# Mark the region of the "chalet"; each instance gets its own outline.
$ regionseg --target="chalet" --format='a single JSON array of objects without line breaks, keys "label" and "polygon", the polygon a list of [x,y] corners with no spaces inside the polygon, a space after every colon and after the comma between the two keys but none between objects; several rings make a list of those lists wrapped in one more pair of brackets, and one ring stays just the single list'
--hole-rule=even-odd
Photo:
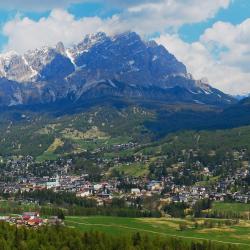
[{"label": "chalet", "polygon": [[132,188],[131,190],[131,194],[136,195],[142,194],[141,193],[141,192],[139,188]]},{"label": "chalet", "polygon": [[56,177],[56,178],[49,180],[46,184],[47,189],[50,189],[60,187],[59,176]]},{"label": "chalet", "polygon": [[80,191],[79,190],[76,194],[76,197],[88,197],[92,195],[92,191],[89,189],[84,189]]},{"label": "chalet", "polygon": [[26,221],[31,220],[33,219],[41,217],[39,216],[41,215],[37,212],[24,212],[22,216],[22,219]]},{"label": "chalet", "polygon": [[158,191],[162,190],[162,182],[160,181],[152,181],[147,185],[147,189],[151,191]]},{"label": "chalet", "polygon": [[109,193],[101,192],[102,193],[98,193],[97,196],[100,198],[107,199],[111,199],[112,198],[110,194]]},{"label": "chalet", "polygon": [[43,220],[40,218],[32,218],[34,219],[30,219],[27,221],[27,225],[32,227],[37,226],[41,226],[43,224]]},{"label": "chalet", "polygon": [[95,191],[100,191],[98,190],[102,189],[103,186],[100,184],[95,184],[93,187]]}]

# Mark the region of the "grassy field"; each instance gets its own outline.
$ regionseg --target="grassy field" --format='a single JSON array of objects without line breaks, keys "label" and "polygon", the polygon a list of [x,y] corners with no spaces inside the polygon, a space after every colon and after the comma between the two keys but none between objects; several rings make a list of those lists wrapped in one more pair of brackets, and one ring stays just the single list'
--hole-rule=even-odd
[{"label": "grassy field", "polygon": [[55,160],[59,157],[57,155],[52,152],[44,152],[44,153],[36,158],[37,163],[38,162],[42,162],[48,160]]},{"label": "grassy field", "polygon": [[212,212],[215,211],[221,213],[236,213],[242,216],[244,216],[244,218],[249,219],[250,215],[250,204],[238,203],[232,203],[218,202],[214,202],[212,208]]},{"label": "grassy field", "polygon": [[15,209],[18,211],[18,210],[29,211],[37,211],[39,207],[38,205],[31,203],[24,203],[20,204],[19,202],[13,201],[0,200],[0,212],[2,213],[4,211],[9,211]]},{"label": "grassy field", "polygon": [[[133,140],[129,137],[123,136],[125,137],[119,137],[111,138],[104,133],[95,128],[84,133],[75,130],[71,131],[72,130],[67,130],[67,134],[64,130],[62,133],[58,133],[59,137],[54,139],[50,146],[40,155],[36,157],[37,162],[41,162],[47,160],[56,160],[61,154],[66,155],[66,153],[80,153],[88,150],[92,151],[98,148],[102,148],[104,147],[108,148],[114,145],[119,144],[127,143]],[[112,152],[107,154],[107,158],[113,158],[116,156],[131,155],[132,151],[124,150],[121,152]],[[63,148],[66,139],[72,146],[72,150],[67,152],[63,150],[58,154],[57,149]]]},{"label": "grassy field", "polygon": [[147,165],[138,163],[133,163],[135,164],[126,165],[126,164],[112,168],[111,170],[110,168],[110,172],[112,172],[112,170],[116,170],[124,175],[132,176],[135,177],[146,176],[148,173],[149,172],[148,167]]},{"label": "grassy field", "polygon": [[236,211],[240,213],[249,212],[250,210],[250,204],[238,203],[232,203],[218,202],[214,202],[213,205],[212,209],[219,211],[223,211],[228,212],[226,211],[231,211],[235,212]]},{"label": "grassy field", "polygon": [[[238,245],[239,249],[245,250],[250,249],[250,221],[240,221],[240,223],[235,226],[226,226],[218,228],[194,228],[194,221],[177,219],[159,218],[129,218],[107,217],[101,217],[96,216],[92,217],[66,217],[66,225],[72,227],[76,228],[82,231],[96,230],[112,234],[119,236],[125,233],[130,233],[139,232],[148,234],[153,236],[170,237],[172,236],[181,238],[185,240],[198,240],[196,241],[209,240],[223,244],[234,244]],[[182,231],[179,230],[179,224],[184,222],[187,224],[187,229]],[[198,224],[203,222],[204,218],[196,221]]]}]

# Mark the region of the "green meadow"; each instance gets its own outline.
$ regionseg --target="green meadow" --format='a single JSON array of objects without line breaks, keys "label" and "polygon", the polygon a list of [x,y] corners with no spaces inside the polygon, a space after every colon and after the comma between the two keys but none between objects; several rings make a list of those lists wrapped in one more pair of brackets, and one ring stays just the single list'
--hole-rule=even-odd
[{"label": "green meadow", "polygon": [[214,210],[222,212],[231,212],[246,213],[250,212],[250,204],[238,203],[234,203],[218,202],[214,202],[212,208],[212,210]]},{"label": "green meadow", "polygon": [[[204,222],[204,219],[189,220],[162,218],[127,218],[92,216],[94,217],[66,217],[66,225],[83,231],[87,231],[91,230],[96,231],[100,231],[114,235],[120,236],[124,234],[131,234],[137,232],[145,233],[151,236],[170,237],[178,237],[183,240],[192,241],[211,241],[218,244],[232,244],[237,245],[239,249],[244,250],[250,249],[250,221],[240,221],[239,224],[232,226],[227,226],[208,228],[195,228],[194,224],[196,223],[200,224]],[[180,230],[179,224],[185,223],[187,227],[185,230]],[[209,220],[219,221],[219,219],[205,219]]]}]

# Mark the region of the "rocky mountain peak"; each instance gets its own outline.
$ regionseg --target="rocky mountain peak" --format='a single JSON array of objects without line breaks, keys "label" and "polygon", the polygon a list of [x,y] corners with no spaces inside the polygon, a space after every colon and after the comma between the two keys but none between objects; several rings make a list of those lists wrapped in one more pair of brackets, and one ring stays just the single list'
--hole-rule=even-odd
[{"label": "rocky mountain peak", "polygon": [[207,83],[203,81],[197,81],[188,73],[184,64],[176,59],[175,56],[168,52],[166,48],[158,44],[154,41],[144,41],[139,35],[134,32],[126,32],[112,36],[107,36],[104,32],[99,32],[94,34],[86,35],[81,42],[69,48],[65,48],[63,43],[59,42],[55,47],[44,47],[30,51],[22,55],[12,52],[0,56],[0,97],[6,95],[5,99],[0,100],[0,105],[8,105],[47,102],[53,102],[65,98],[69,98],[75,101],[86,98],[100,98],[104,96],[116,96],[130,98],[146,98],[167,101],[182,101],[208,104],[211,103],[229,103],[234,100],[228,96],[214,89]]},{"label": "rocky mountain peak", "polygon": [[84,43],[92,44],[92,45],[102,41],[106,39],[107,37],[106,33],[102,32],[99,32],[95,33],[86,35],[83,41],[84,41]]},{"label": "rocky mountain peak", "polygon": [[62,42],[58,42],[56,46],[56,51],[61,54],[64,55],[65,55],[65,48],[63,43]]}]

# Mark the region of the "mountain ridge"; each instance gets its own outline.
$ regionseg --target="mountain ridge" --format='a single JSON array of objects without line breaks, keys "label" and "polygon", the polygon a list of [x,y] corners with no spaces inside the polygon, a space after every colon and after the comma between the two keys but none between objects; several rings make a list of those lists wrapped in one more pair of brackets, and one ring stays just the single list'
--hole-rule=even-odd
[{"label": "mountain ridge", "polygon": [[23,56],[13,52],[0,56],[0,106],[7,106],[46,103],[50,103],[65,99],[68,99],[74,102],[90,98],[97,98],[109,96],[139,98],[145,98],[155,100],[164,100],[167,102],[187,102],[218,106],[229,105],[235,102],[234,98],[212,87],[205,82],[193,79],[192,75],[188,73],[184,64],[180,62],[161,45],[159,45],[154,41],[143,41],[140,36],[133,32],[127,32],[113,36],[108,36],[101,32],[84,37],[83,42],[66,49],[61,41],[54,47],[46,47],[26,52]]}]

